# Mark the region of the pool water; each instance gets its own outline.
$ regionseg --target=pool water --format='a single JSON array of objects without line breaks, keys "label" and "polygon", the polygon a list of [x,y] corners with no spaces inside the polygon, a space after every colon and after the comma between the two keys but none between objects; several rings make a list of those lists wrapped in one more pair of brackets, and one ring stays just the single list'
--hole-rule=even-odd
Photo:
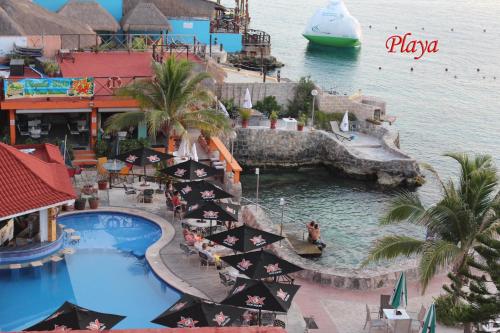
[{"label": "pool water", "polygon": [[150,269],[144,257],[147,248],[161,237],[161,229],[155,224],[145,219],[127,214],[107,213],[88,213],[59,218],[58,222],[69,228],[75,229],[77,235],[81,236],[80,242],[74,245],[76,252],[57,263],[46,263],[42,268],[27,268],[14,271],[0,269],[0,331],[21,330],[43,319],[54,311],[66,300],[93,310],[128,316],[114,328],[124,329],[137,328],[162,327],[149,322],[178,300],[180,293],[159,279]]}]

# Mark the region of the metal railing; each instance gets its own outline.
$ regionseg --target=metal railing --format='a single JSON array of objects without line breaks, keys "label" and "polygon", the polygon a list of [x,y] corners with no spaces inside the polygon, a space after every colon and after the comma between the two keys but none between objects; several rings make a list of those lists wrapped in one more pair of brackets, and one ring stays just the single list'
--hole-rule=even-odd
[{"label": "metal railing", "polygon": [[210,32],[213,33],[240,33],[241,29],[241,26],[235,20],[231,19],[215,19],[210,22]]},{"label": "metal railing", "polygon": [[151,80],[151,76],[142,76],[124,77],[113,76],[109,77],[94,77],[94,96],[111,96],[115,95],[115,91],[120,88],[124,87],[130,84],[139,80]]},{"label": "metal railing", "polygon": [[259,30],[249,29],[244,33],[243,38],[243,44],[248,46],[249,45],[256,45],[267,46],[271,44],[271,36],[267,33],[263,31]]},{"label": "metal railing", "polygon": [[[256,206],[263,210],[270,218],[271,223],[271,227],[275,225],[275,221],[277,221],[276,223],[281,223],[282,214],[281,210],[274,210],[261,205],[261,204],[256,203],[256,202],[245,197],[241,197],[241,206],[245,203],[252,206]],[[292,223],[298,225],[303,224],[303,222],[295,220],[285,215],[283,215],[283,223],[286,224]],[[286,208],[286,203],[285,206]],[[274,221],[273,220],[274,217]]]}]

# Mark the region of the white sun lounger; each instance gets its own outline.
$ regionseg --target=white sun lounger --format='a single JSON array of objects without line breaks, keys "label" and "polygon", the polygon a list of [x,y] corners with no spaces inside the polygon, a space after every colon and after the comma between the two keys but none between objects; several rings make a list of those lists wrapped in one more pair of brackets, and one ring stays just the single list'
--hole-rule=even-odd
[{"label": "white sun lounger", "polygon": [[351,141],[352,139],[352,137],[344,134],[340,131],[339,125],[337,121],[330,121],[331,128],[334,135],[335,135],[338,140],[342,141],[346,140]]}]

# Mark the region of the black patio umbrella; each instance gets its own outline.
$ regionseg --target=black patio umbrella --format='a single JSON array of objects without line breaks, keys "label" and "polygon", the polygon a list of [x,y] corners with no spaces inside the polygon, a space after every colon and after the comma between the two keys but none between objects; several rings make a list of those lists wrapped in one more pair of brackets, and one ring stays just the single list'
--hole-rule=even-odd
[{"label": "black patio umbrella", "polygon": [[279,276],[288,274],[302,270],[302,268],[283,259],[282,259],[271,253],[266,251],[255,251],[251,252],[221,257],[221,259],[236,269],[243,274],[253,279],[276,278]]},{"label": "black patio umbrella", "polygon": [[211,302],[189,295],[184,295],[180,300],[152,321],[154,323],[173,328],[214,327],[221,327],[230,326],[236,320],[242,316],[245,310],[240,308]]},{"label": "black patio umbrella", "polygon": [[[238,221],[238,217],[230,213],[223,207],[212,201],[208,201],[199,205],[199,207],[195,208],[185,214],[184,218],[188,218],[208,220],[212,223],[212,221]],[[210,227],[210,234],[212,230]]]},{"label": "black patio umbrella", "polygon": [[277,282],[270,283],[259,280],[254,280],[239,278],[237,278],[234,286],[227,297],[220,303],[223,304],[247,308],[251,309],[255,309],[259,311],[259,325],[260,323],[261,311],[287,312],[291,305],[292,301],[300,286],[289,284],[275,283]]},{"label": "black patio umbrella", "polygon": [[199,180],[207,178],[213,176],[217,174],[217,169],[195,161],[193,160],[188,160],[186,161],[161,170],[161,172],[179,179],[188,180]]},{"label": "black patio umbrella", "polygon": [[205,180],[200,181],[179,182],[173,185],[176,190],[180,192],[183,198],[187,201],[189,206],[206,201],[228,198],[233,196],[217,186]]},{"label": "black patio umbrella", "polygon": [[76,305],[66,301],[64,304],[48,317],[42,321],[24,330],[25,331],[37,331],[68,330],[109,330],[122,320],[126,317],[125,316],[96,312]]},{"label": "black patio umbrella", "polygon": [[208,239],[216,243],[240,252],[248,252],[271,244],[284,239],[284,237],[271,233],[250,227],[246,225],[242,225],[242,226],[235,228],[206,237]]},{"label": "black patio umbrella", "polygon": [[145,147],[137,149],[118,155],[114,158],[136,166],[142,166],[144,169],[144,176],[146,176],[146,165],[156,164],[169,159],[173,157],[172,155],[165,153],[158,152]]}]

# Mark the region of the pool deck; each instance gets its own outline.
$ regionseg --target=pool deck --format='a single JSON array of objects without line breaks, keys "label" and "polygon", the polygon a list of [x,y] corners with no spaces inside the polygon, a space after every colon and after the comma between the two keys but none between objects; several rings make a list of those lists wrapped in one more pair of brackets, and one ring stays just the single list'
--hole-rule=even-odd
[{"label": "pool deck", "polygon": [[[162,227],[163,233],[162,238],[149,248],[146,255],[154,271],[171,285],[179,290],[218,301],[224,298],[229,289],[219,282],[218,271],[213,268],[208,269],[200,267],[197,257],[188,258],[180,251],[179,244],[183,240],[179,221],[173,222],[173,215],[165,209],[164,199],[163,195],[155,195],[153,202],[148,204],[138,203],[124,195],[123,189],[110,189],[108,201],[108,191],[100,191],[101,206],[100,210],[126,212],[142,216],[156,222]],[[296,283],[301,286],[286,319],[287,327],[286,331],[290,333],[304,333],[304,317],[313,317],[319,328],[310,332],[323,333],[357,333],[368,332],[363,329],[366,303],[374,310],[378,309],[379,294],[389,294],[393,291],[391,287],[369,291],[357,291],[333,288],[311,283],[305,280],[297,279]],[[425,295],[421,296],[421,291],[416,283],[409,283],[409,302],[408,311],[418,311],[422,303],[427,306],[432,302],[432,298],[437,296],[443,292],[441,285],[446,281],[446,276],[438,276],[431,283]],[[460,329],[447,328],[438,325],[438,331],[444,333],[459,333]],[[92,212],[92,210],[86,210],[81,213]]]}]

